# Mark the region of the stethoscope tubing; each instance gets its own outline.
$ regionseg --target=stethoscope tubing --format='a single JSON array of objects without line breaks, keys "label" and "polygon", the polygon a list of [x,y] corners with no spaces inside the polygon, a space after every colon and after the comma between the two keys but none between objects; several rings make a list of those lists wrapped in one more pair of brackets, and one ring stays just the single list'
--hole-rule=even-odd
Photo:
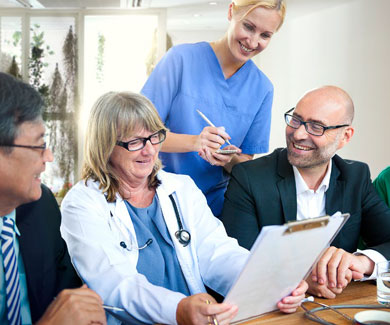
[{"label": "stethoscope tubing", "polygon": [[[175,236],[178,240],[180,244],[182,244],[184,248],[185,247],[189,244],[191,240],[191,236],[190,232],[184,229],[180,216],[177,205],[174,198],[172,194],[170,194],[169,197],[171,201],[174,210],[178,225],[178,231],[176,231]],[[122,234],[126,237],[127,237],[127,235],[124,230],[123,228],[123,224],[122,219],[121,221],[119,217],[114,217],[114,215],[110,209],[110,220],[113,220],[113,222]],[[120,241],[120,246],[125,249],[130,250],[132,250],[127,247],[127,245],[124,240]],[[142,248],[138,248],[139,250],[145,248],[150,245],[151,242],[147,244],[151,239],[148,240],[148,241]],[[119,220],[119,225],[117,221],[117,220]],[[132,247],[132,245],[129,246]]]},{"label": "stethoscope tubing", "polygon": [[324,320],[316,315],[314,314],[317,312],[325,310],[350,309],[390,309],[390,306],[376,304],[374,305],[358,305],[346,304],[348,305],[343,305],[323,306],[314,308],[310,310],[309,310],[302,306],[302,307],[305,311],[304,316],[310,320],[311,320],[318,323],[326,325],[337,325],[337,324],[330,322]]}]

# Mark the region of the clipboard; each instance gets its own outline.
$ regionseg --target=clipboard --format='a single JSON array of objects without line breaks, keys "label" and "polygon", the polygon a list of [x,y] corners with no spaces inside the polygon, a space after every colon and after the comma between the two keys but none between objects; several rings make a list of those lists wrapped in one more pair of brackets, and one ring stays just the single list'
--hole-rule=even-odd
[{"label": "clipboard", "polygon": [[276,304],[284,297],[289,295],[306,276],[311,272],[312,268],[349,218],[349,214],[342,214],[338,212],[331,216],[323,217],[291,222],[281,226],[267,226],[263,227],[252,248],[246,264],[223,301],[238,306],[238,313],[231,323],[235,324],[250,320],[264,314],[278,309]]}]

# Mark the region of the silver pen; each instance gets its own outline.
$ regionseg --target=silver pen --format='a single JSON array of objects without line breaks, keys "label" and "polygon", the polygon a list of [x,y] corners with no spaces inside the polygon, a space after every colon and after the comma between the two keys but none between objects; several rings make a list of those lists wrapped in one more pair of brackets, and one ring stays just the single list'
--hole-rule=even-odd
[{"label": "silver pen", "polygon": [[103,308],[107,310],[118,311],[122,311],[120,312],[126,311],[122,308],[116,307],[107,305],[103,305]]},{"label": "silver pen", "polygon": [[[201,111],[197,110],[196,110],[198,113],[210,126],[215,127],[215,126]],[[228,139],[224,140],[230,145],[231,145],[230,141]]]}]

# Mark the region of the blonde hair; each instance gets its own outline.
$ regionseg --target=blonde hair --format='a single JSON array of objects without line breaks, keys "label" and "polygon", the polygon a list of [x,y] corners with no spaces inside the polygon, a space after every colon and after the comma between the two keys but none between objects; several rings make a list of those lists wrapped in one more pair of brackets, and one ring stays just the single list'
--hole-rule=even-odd
[{"label": "blonde hair", "polygon": [[[84,151],[84,158],[82,170],[82,179],[86,182],[90,179],[100,182],[99,188],[106,194],[108,203],[115,201],[116,193],[120,193],[120,180],[113,167],[110,161],[110,157],[118,140],[133,135],[142,128],[151,132],[156,132],[162,129],[167,130],[160,118],[153,104],[145,97],[139,94],[128,92],[110,92],[103,95],[95,102],[90,113],[85,140]],[[155,188],[160,184],[156,176],[162,165],[160,160],[157,159],[152,172],[149,176],[148,183],[149,188]]]},{"label": "blonde hair", "polygon": [[232,1],[233,7],[233,11],[236,12],[246,7],[249,7],[243,16],[243,17],[247,16],[250,12],[256,8],[261,7],[263,8],[277,10],[281,18],[281,20],[280,24],[277,29],[278,31],[282,25],[283,24],[286,12],[286,7],[285,0],[234,0]]}]

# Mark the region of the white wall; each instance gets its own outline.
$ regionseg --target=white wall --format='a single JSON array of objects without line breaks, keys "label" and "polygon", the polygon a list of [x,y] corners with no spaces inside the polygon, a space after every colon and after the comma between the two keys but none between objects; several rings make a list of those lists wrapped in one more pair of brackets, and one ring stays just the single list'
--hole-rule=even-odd
[{"label": "white wall", "polygon": [[210,42],[215,41],[221,38],[224,34],[226,30],[198,30],[194,31],[188,30],[168,30],[167,32],[171,37],[174,45],[185,43],[194,43],[202,41]]},{"label": "white wall", "polygon": [[355,102],[355,134],[352,140],[340,153],[343,157],[367,162],[370,166],[373,178],[390,163],[390,150],[387,144],[390,140],[390,64],[390,22],[388,18],[390,11],[390,0],[287,0],[287,16],[284,26],[274,37],[268,49],[257,57],[256,61],[260,67],[271,79],[275,87],[275,93],[270,147],[270,151],[277,147],[285,146],[283,113],[294,106],[303,93],[312,88],[326,84],[338,85],[347,91]]}]

